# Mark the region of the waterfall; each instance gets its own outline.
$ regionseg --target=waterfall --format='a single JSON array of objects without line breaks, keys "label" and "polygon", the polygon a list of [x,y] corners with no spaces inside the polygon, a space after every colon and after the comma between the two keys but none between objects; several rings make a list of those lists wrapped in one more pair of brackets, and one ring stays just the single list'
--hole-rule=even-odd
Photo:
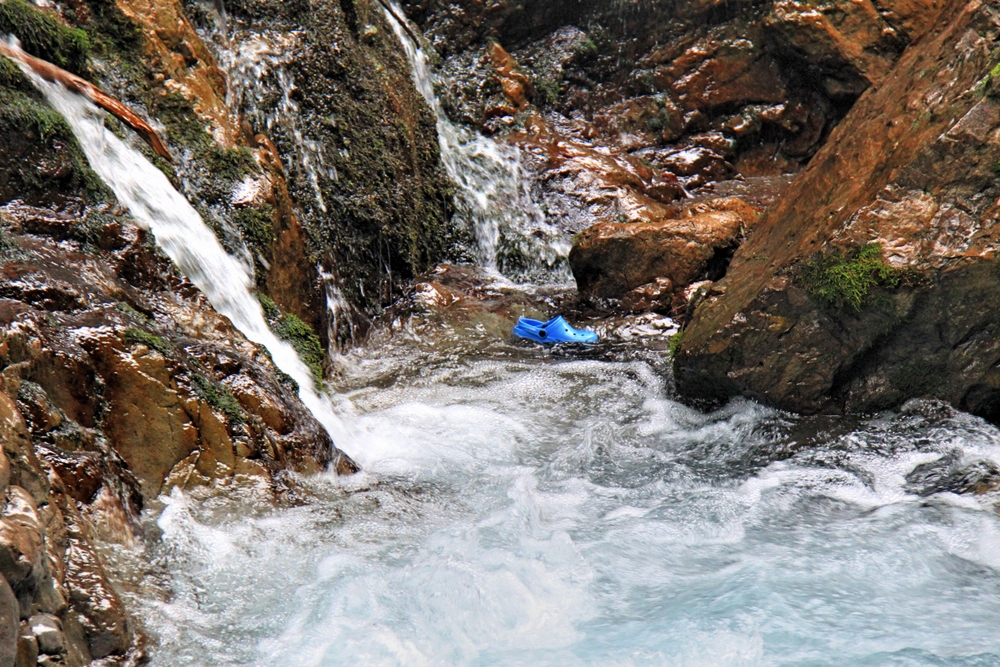
[{"label": "waterfall", "polygon": [[334,412],[331,403],[316,390],[311,373],[290,344],[277,338],[267,324],[261,306],[252,292],[253,280],[246,266],[225,251],[214,234],[187,200],[177,192],[163,173],[103,126],[104,113],[83,97],[70,92],[60,84],[46,81],[24,67],[26,74],[49,102],[68,122],[94,170],[128,209],[138,224],[152,232],[158,245],[174,263],[205,295],[216,310],[230,319],[247,339],[264,347],[269,351],[276,366],[298,382],[300,399],[333,439],[344,432],[343,424]]},{"label": "waterfall", "polygon": [[413,79],[417,89],[435,114],[441,155],[447,174],[457,186],[456,198],[457,218],[472,229],[477,243],[476,253],[479,264],[489,270],[509,273],[504,257],[511,254],[519,255],[518,260],[525,268],[520,271],[525,278],[546,278],[569,279],[566,263],[570,245],[544,218],[544,214],[530,196],[528,185],[522,174],[519,150],[449,121],[436,94],[426,55],[400,22],[404,14],[394,2],[391,9],[383,6],[387,18],[402,45],[411,65]]}]

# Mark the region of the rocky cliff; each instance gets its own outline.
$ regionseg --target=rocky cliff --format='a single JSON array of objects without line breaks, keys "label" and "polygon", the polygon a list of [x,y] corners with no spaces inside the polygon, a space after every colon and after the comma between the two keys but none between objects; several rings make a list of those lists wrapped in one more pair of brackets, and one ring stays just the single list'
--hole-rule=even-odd
[{"label": "rocky cliff", "polygon": [[895,406],[911,396],[936,397],[994,421],[1000,419],[998,317],[993,304],[999,293],[997,253],[1000,146],[1000,108],[996,94],[997,56],[994,42],[1000,35],[1000,14],[994,2],[949,3],[931,32],[911,46],[876,88],[868,89],[734,258],[715,295],[700,304],[685,332],[676,361],[678,387],[688,395],[715,399],[742,393],[788,409],[808,412],[871,411]]}]

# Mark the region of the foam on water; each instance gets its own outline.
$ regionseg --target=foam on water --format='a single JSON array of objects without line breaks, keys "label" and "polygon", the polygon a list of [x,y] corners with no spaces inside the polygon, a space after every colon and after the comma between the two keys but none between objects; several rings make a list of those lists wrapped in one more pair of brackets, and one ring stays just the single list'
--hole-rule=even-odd
[{"label": "foam on water", "polygon": [[154,655],[154,665],[832,665],[992,665],[1000,663],[1000,521],[990,506],[997,498],[928,491],[954,459],[959,467],[1000,461],[1000,433],[977,419],[919,404],[828,437],[796,439],[802,421],[743,401],[706,416],[668,400],[660,369],[643,362],[544,361],[516,354],[443,364],[401,375],[392,386],[352,393],[369,481],[350,489],[329,478],[308,481],[319,500],[305,507],[255,512],[223,498],[199,504],[175,493],[158,522],[164,539],[147,554],[172,583],[170,601],[132,600],[163,644]]}]

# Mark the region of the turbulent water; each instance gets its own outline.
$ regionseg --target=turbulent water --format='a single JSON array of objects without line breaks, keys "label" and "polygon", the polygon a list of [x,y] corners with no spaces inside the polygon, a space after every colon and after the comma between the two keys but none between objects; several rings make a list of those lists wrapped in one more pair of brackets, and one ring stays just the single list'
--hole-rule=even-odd
[{"label": "turbulent water", "polygon": [[616,361],[554,356],[500,342],[475,352],[446,337],[425,342],[426,356],[404,345],[361,354],[345,387],[371,385],[346,394],[356,410],[354,450],[367,471],[362,478],[303,480],[314,501],[293,509],[259,509],[226,497],[197,502],[175,492],[156,522],[163,538],[146,552],[153,578],[170,583],[167,599],[140,589],[133,601],[160,644],[153,665],[672,665],[695,666],[798,665],[997,665],[1000,659],[1000,522],[993,508],[996,497],[954,494],[1000,462],[1000,432],[979,420],[927,402],[855,424],[805,421],[742,401],[704,416],[669,399],[666,369],[641,352],[615,354]]},{"label": "turbulent water", "polygon": [[35,81],[71,124],[93,167],[186,275],[252,340],[268,346],[279,366],[299,381],[303,399],[366,471],[349,479],[324,476],[296,481],[298,506],[275,507],[252,491],[195,499],[176,491],[146,516],[150,537],[143,551],[111,550],[131,607],[153,640],[153,666],[515,665],[838,666],[991,666],[1000,664],[1000,527],[993,484],[1000,475],[1000,432],[980,420],[925,401],[863,421],[802,419],[740,401],[706,416],[672,401],[664,354],[621,341],[579,356],[518,346],[485,328],[401,326],[351,354],[338,383],[347,425],[315,391],[293,349],[273,337],[252,295],[246,266],[230,257],[162,174],[105,129],[94,106],[54,85]]}]

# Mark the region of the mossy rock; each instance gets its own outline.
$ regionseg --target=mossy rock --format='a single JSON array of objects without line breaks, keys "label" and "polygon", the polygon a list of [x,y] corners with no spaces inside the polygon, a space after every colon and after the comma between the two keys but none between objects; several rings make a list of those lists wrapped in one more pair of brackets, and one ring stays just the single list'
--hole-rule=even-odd
[{"label": "mossy rock", "polygon": [[24,0],[4,0],[0,5],[0,35],[12,34],[20,40],[23,48],[26,52],[77,74],[84,75],[88,73],[88,57],[91,47],[91,41],[87,33],[81,29],[68,27],[59,21],[54,15],[40,10]]},{"label": "mossy rock", "polygon": [[123,338],[126,343],[133,345],[139,344],[144,345],[165,355],[170,354],[173,348],[168,341],[164,338],[141,329],[133,328],[128,328],[123,334]]},{"label": "mossy rock", "polygon": [[277,336],[291,344],[302,360],[310,369],[318,386],[322,387],[323,377],[323,364],[326,355],[320,340],[311,327],[293,314],[284,314],[272,324],[272,328]]},{"label": "mossy rock", "polygon": [[88,202],[108,201],[110,192],[90,167],[69,126],[60,114],[46,104],[35,91],[25,92],[15,79],[13,88],[0,86],[0,204],[18,198],[30,204],[50,202],[68,197],[79,197]]},{"label": "mossy rock", "polygon": [[231,424],[242,424],[246,419],[246,415],[228,387],[195,372],[191,377],[192,381],[192,387],[200,399],[226,416]]},{"label": "mossy rock", "polygon": [[876,288],[893,288],[899,286],[903,279],[902,272],[888,264],[883,257],[881,244],[871,243],[854,250],[829,253],[818,253],[798,267],[796,279],[799,284],[812,296],[827,305],[837,309],[849,308],[859,312],[869,301]]}]

